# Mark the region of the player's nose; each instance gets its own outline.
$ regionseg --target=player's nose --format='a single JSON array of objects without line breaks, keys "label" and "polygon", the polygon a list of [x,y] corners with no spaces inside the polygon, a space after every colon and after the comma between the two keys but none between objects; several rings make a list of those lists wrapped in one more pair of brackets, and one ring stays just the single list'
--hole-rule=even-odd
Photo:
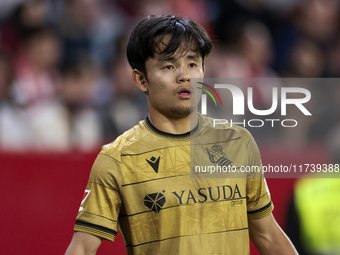
[{"label": "player's nose", "polygon": [[190,76],[188,70],[185,68],[179,68],[178,70],[177,81],[178,83],[189,82],[190,82]]}]

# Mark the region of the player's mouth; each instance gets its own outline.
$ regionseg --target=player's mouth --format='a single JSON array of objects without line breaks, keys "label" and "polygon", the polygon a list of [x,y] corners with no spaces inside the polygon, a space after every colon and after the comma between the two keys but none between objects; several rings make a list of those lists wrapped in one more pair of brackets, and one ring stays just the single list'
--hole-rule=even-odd
[{"label": "player's mouth", "polygon": [[181,89],[177,92],[177,93],[180,98],[185,99],[190,99],[191,94],[190,91],[190,87],[186,87]]}]

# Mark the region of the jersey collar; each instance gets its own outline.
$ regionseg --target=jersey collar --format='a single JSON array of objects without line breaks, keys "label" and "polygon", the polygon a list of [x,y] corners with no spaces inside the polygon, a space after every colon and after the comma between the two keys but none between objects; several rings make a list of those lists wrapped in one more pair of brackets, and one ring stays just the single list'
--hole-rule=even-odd
[{"label": "jersey collar", "polygon": [[156,128],[151,122],[147,116],[143,124],[149,132],[156,136],[170,140],[182,141],[186,141],[197,136],[200,131],[202,127],[202,124],[201,115],[198,114],[198,123],[195,128],[188,132],[183,134],[175,134],[164,132]]}]

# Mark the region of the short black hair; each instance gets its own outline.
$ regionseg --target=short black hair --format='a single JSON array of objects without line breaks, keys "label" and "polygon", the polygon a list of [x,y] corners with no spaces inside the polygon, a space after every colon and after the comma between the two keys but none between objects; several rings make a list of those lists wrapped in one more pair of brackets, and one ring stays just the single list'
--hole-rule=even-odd
[{"label": "short black hair", "polygon": [[[159,54],[164,54],[167,56],[174,54],[181,44],[182,42],[186,44],[183,50],[182,55],[191,50],[201,53],[200,54],[204,62],[204,57],[208,55],[212,49],[212,41],[204,28],[196,22],[188,18],[179,17],[168,15],[159,15],[161,16],[150,15],[139,23],[133,30],[130,36],[127,48],[127,58],[132,69],[136,69],[144,73],[147,80],[147,76],[145,63],[149,58],[153,58],[157,48]],[[172,36],[168,44],[164,45],[163,40],[168,35]],[[160,50],[159,45],[161,42],[165,47],[161,52]]]}]

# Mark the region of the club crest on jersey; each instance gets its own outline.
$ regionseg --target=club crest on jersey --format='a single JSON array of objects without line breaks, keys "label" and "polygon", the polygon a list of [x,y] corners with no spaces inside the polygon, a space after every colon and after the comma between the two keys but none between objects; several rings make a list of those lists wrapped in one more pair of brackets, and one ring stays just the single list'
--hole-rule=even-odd
[{"label": "club crest on jersey", "polygon": [[217,164],[220,166],[227,166],[231,165],[232,161],[228,159],[226,154],[227,153],[223,152],[223,147],[220,145],[214,145],[210,148],[212,149],[206,148],[209,156],[210,161],[215,164]]},{"label": "club crest on jersey", "polygon": [[144,205],[156,213],[160,213],[159,212],[162,208],[166,201],[166,200],[165,196],[161,193],[155,193],[147,195],[144,198]]}]

